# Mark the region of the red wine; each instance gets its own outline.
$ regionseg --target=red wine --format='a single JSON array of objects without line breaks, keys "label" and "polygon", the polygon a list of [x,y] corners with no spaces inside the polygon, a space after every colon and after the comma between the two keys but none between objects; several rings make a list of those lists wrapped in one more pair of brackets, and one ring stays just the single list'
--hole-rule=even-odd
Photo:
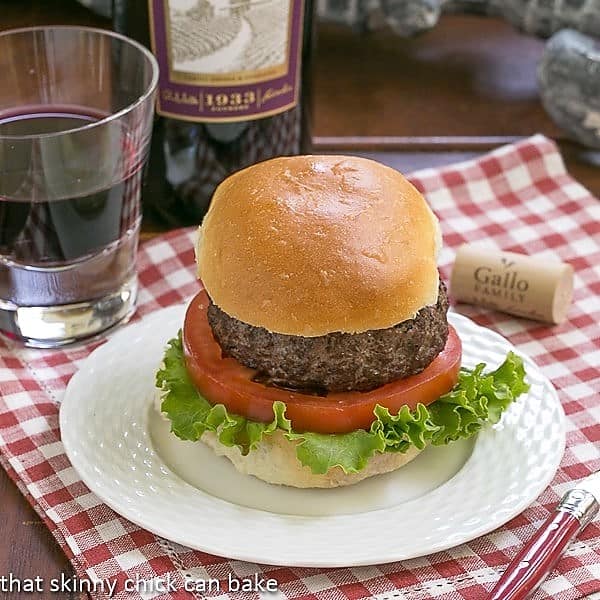
[{"label": "red wine", "polygon": [[158,215],[168,225],[197,224],[205,213],[216,186],[231,173],[257,162],[281,155],[291,155],[309,151],[309,56],[311,45],[312,2],[299,0],[252,0],[226,5],[206,0],[113,0],[113,19],[116,30],[135,38],[153,49],[161,68],[156,118],[149,163],[147,184],[143,192],[143,209]]},{"label": "red wine", "polygon": [[[16,305],[43,306],[68,303],[101,297],[125,279],[132,276],[133,255],[136,249],[136,232],[139,226],[140,168],[134,166],[129,172],[119,161],[127,160],[128,137],[117,122],[107,136],[105,127],[96,137],[86,134],[95,144],[107,144],[106,151],[114,151],[114,160],[109,169],[87,164],[78,157],[77,139],[72,136],[34,137],[30,143],[12,144],[6,136],[25,136],[69,131],[94,122],[103,116],[68,107],[44,108],[27,107],[25,114],[0,115],[0,154],[3,158],[0,192],[0,297]],[[115,179],[115,172],[123,175]]]}]

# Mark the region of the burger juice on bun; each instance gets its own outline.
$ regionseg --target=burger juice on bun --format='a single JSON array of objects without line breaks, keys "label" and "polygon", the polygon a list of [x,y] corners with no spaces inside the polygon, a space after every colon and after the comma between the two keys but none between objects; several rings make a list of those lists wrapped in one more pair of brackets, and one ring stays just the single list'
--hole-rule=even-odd
[{"label": "burger juice on bun", "polygon": [[421,194],[398,171],[364,158],[326,155],[275,158],[230,175],[217,189],[199,233],[196,255],[203,288],[189,305],[181,333],[169,342],[157,376],[158,402],[175,435],[184,440],[204,442],[219,455],[225,456],[241,471],[272,483],[301,487],[332,487],[352,484],[367,477],[395,470],[410,461],[428,444],[440,445],[475,435],[483,425],[497,422],[508,405],[528,388],[521,359],[511,353],[497,370],[485,373],[483,364],[470,371],[461,368],[461,340],[447,321],[448,299],[435,262],[442,241],[438,221]]}]

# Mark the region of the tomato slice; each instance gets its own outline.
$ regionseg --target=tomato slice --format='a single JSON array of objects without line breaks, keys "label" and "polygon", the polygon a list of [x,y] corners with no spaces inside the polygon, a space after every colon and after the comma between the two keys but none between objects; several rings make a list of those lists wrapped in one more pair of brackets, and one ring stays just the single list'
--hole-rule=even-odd
[{"label": "tomato slice", "polygon": [[377,404],[386,407],[394,415],[406,404],[413,410],[418,403],[426,405],[434,401],[453,387],[457,380],[461,359],[461,342],[455,330],[451,326],[445,348],[422,373],[389,383],[367,392],[341,392],[331,393],[324,397],[310,395],[269,386],[253,381],[256,371],[246,367],[233,358],[223,358],[221,348],[214,338],[207,317],[209,299],[206,291],[200,291],[191,302],[187,310],[183,330],[183,346],[187,369],[199,392],[212,404],[222,404],[233,414],[241,415],[258,422],[270,422],[273,417],[272,405],[276,400],[286,403],[286,416],[291,420],[294,431],[300,432],[309,431],[321,433],[345,433],[360,429],[368,429],[375,418],[373,411]]}]

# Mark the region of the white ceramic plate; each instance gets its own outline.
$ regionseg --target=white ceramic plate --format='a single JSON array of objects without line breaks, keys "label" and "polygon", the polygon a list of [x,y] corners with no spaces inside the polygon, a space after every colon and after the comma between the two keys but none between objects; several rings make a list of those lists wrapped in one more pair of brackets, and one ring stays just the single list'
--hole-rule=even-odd
[{"label": "white ceramic plate", "polygon": [[[69,384],[60,410],[61,437],[71,462],[89,488],[117,512],[137,524],[172,541],[216,555],[262,563],[296,566],[328,567],[374,564],[416,557],[458,545],[499,527],[528,506],[552,479],[564,450],[563,413],[555,390],[530,359],[524,356],[530,391],[510,407],[499,424],[481,432],[475,440],[428,449],[400,471],[370,479],[348,488],[328,490],[303,490],[274,486],[237,473],[225,458],[215,456],[202,443],[182,442],[169,433],[167,425],[152,406],[154,374],[167,340],[175,335],[183,322],[184,306],[176,306],[157,312],[121,330],[91,354]],[[513,347],[504,338],[455,313],[448,316],[463,341],[463,364],[469,368],[482,361],[495,368]]]}]

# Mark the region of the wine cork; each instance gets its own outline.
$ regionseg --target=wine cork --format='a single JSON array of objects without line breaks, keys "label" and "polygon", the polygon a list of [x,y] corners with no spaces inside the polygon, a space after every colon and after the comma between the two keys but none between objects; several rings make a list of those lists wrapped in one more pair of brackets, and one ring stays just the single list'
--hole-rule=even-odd
[{"label": "wine cork", "polygon": [[495,248],[471,244],[465,244],[458,249],[451,277],[451,293],[456,300],[464,302],[493,308],[500,311],[537,320],[558,324],[565,320],[572,299],[573,289],[573,268],[570,264],[509,252],[505,252]]}]

